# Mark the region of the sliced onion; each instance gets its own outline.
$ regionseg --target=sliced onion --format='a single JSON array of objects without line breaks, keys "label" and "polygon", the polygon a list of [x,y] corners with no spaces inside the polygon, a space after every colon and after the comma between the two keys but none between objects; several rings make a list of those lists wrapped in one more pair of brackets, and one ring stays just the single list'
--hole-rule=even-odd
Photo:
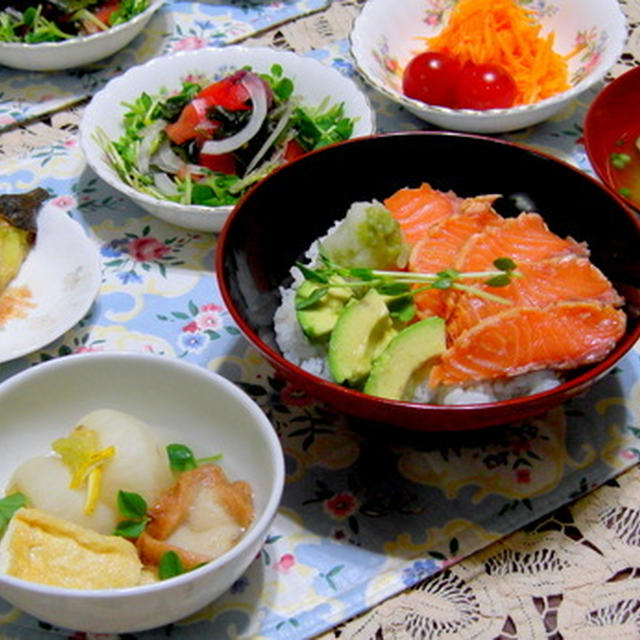
[{"label": "sliced onion", "polygon": [[208,102],[203,98],[196,98],[191,101],[191,105],[194,109],[197,115],[201,118],[206,118],[208,107]]},{"label": "sliced onion", "polygon": [[186,164],[185,167],[185,171],[193,176],[204,176],[208,174],[206,168],[196,164]]},{"label": "sliced onion", "polygon": [[153,179],[155,187],[157,188],[159,192],[166,196],[174,196],[178,195],[178,191],[177,187],[173,181],[166,173],[161,172],[157,172],[153,174]]},{"label": "sliced onion", "polygon": [[248,72],[240,82],[247,90],[252,102],[252,111],[248,122],[245,127],[231,136],[218,140],[209,140],[205,142],[202,148],[202,152],[206,154],[217,155],[228,153],[239,148],[252,139],[259,131],[267,115],[267,90],[260,78],[254,74]]},{"label": "sliced onion", "polygon": [[249,163],[245,171],[245,175],[249,174],[257,165],[258,163],[274,143],[286,126],[290,118],[294,108],[294,106],[291,101],[283,112],[281,117],[270,135]]},{"label": "sliced onion", "polygon": [[150,161],[153,164],[163,171],[176,174],[183,170],[185,164],[181,157],[173,151],[168,140],[165,140],[153,155]]},{"label": "sliced onion", "polygon": [[145,174],[149,171],[150,165],[151,151],[155,143],[158,136],[167,124],[166,120],[158,119],[148,126],[138,132],[141,137],[140,144],[138,150],[138,156],[137,161],[140,172]]}]

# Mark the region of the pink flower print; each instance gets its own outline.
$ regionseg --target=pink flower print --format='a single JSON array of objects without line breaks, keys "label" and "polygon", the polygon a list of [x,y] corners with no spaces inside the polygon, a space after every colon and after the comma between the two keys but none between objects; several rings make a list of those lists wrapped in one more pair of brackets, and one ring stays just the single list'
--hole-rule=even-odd
[{"label": "pink flower print", "polygon": [[205,47],[207,43],[205,39],[195,36],[189,36],[179,40],[174,46],[173,49],[175,51],[181,51],[194,50],[199,49]]},{"label": "pink flower print", "polygon": [[284,554],[273,566],[275,570],[285,573],[289,571],[295,564],[295,557],[291,554]]},{"label": "pink flower print", "polygon": [[8,115],[0,115],[0,125],[6,125],[11,124],[15,122],[15,120],[12,116]]},{"label": "pink flower print", "polygon": [[530,473],[530,469],[518,469],[516,472],[516,479],[517,483],[529,483],[531,480]]},{"label": "pink flower print", "polygon": [[337,494],[325,501],[323,505],[325,511],[335,519],[341,520],[353,514],[357,506],[357,499],[350,493],[346,492]]},{"label": "pink flower print", "polygon": [[200,307],[200,311],[204,312],[207,311],[221,311],[222,307],[221,306],[214,303],[208,303],[210,304],[205,304],[201,306]]},{"label": "pink flower print", "polygon": [[600,59],[600,55],[598,52],[594,52],[587,61],[584,67],[584,73],[589,73],[598,63]]},{"label": "pink flower print", "polygon": [[142,237],[131,240],[126,246],[126,250],[132,258],[138,261],[143,262],[160,259],[166,255],[171,249],[165,244],[152,237]]},{"label": "pink flower print", "polygon": [[394,59],[390,58],[386,58],[385,61],[385,65],[388,71],[395,72],[398,67],[397,61]]},{"label": "pink flower print", "polygon": [[576,46],[584,46],[589,43],[589,38],[587,32],[583,31],[579,31],[576,35],[576,39],[575,40]]},{"label": "pink flower print", "polygon": [[439,14],[438,14],[434,12],[429,12],[431,13],[428,13],[424,21],[426,25],[431,26],[436,26],[439,24],[440,20]]},{"label": "pink flower print", "polygon": [[182,327],[182,331],[184,332],[193,333],[198,332],[199,328],[195,321],[193,321]]},{"label": "pink flower print", "polygon": [[211,330],[216,331],[222,327],[222,323],[220,315],[217,311],[206,311],[208,312],[203,312],[197,315],[195,319],[195,323],[200,330]]},{"label": "pink flower print", "polygon": [[50,201],[52,205],[64,210],[68,210],[72,208],[76,203],[74,197],[67,195],[59,196]]},{"label": "pink flower print", "polygon": [[81,346],[73,350],[75,354],[88,353],[101,351],[105,350],[103,348],[87,346]]},{"label": "pink flower print", "polygon": [[68,148],[72,148],[76,146],[77,146],[77,140],[73,138],[69,138],[62,143],[64,147]]}]

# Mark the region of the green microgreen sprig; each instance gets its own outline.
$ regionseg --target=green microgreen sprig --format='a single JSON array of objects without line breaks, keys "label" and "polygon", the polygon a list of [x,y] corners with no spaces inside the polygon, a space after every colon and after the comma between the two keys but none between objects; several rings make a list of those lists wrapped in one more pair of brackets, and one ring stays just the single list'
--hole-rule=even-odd
[{"label": "green microgreen sprig", "polygon": [[26,499],[25,495],[19,492],[15,492],[0,499],[0,534],[2,532],[15,512],[26,504]]},{"label": "green microgreen sprig", "polygon": [[[296,263],[305,279],[320,285],[307,296],[296,301],[296,309],[301,310],[312,306],[322,299],[330,288],[346,287],[361,291],[374,288],[387,298],[393,316],[393,304],[396,303],[400,318],[409,314],[409,308],[416,294],[429,289],[445,290],[452,289],[470,293],[481,298],[507,305],[512,304],[509,300],[473,285],[463,284],[462,280],[480,280],[489,287],[503,287],[508,285],[514,277],[520,277],[516,264],[511,258],[503,257],[493,261],[494,270],[463,272],[450,268],[436,273],[428,273],[382,270],[367,268],[346,268],[333,263],[320,246],[319,255],[320,266],[313,268],[300,263]],[[409,285],[424,285],[413,288]]]},{"label": "green microgreen sprig", "polygon": [[147,513],[148,507],[144,498],[136,493],[119,490],[117,498],[117,504],[119,513],[125,518],[117,524],[113,534],[127,538],[136,538],[140,536],[150,519]]},{"label": "green microgreen sprig", "polygon": [[219,461],[223,454],[219,454],[203,458],[196,459],[190,448],[183,444],[174,443],[166,446],[167,453],[171,470],[175,472],[179,472],[194,469],[201,464]]},{"label": "green microgreen sprig", "polygon": [[162,581],[185,573],[185,569],[177,553],[172,550],[170,550],[162,554],[158,563],[158,576]]}]

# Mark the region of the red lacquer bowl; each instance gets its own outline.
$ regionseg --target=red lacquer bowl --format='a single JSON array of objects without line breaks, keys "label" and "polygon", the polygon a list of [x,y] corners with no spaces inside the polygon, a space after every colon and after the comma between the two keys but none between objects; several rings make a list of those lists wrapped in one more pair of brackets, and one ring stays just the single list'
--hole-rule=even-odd
[{"label": "red lacquer bowl", "polygon": [[620,193],[620,187],[625,181],[625,175],[610,162],[610,154],[628,151],[632,146],[634,141],[640,134],[640,67],[635,67],[615,79],[599,92],[589,108],[585,117],[583,138],[587,156],[595,172],[607,187],[633,207],[640,211],[640,151],[631,148],[631,156],[636,157],[635,166],[629,167],[635,177],[634,197]]},{"label": "red lacquer bowl", "polygon": [[521,146],[479,136],[440,132],[414,132],[372,136],[339,144],[311,153],[278,170],[258,185],[237,204],[221,232],[216,250],[216,271],[223,300],[244,335],[278,371],[297,386],[339,410],[364,419],[421,431],[466,430],[501,424],[538,414],[580,393],[604,376],[634,344],[640,335],[638,315],[628,304],[628,330],[617,346],[601,363],[573,372],[564,383],[550,391],[507,401],[474,405],[443,406],[392,401],[365,395],[314,376],[284,359],[274,340],[273,315],[280,302],[279,286],[286,281],[290,269],[315,239],[322,236],[337,218],[342,218],[353,201],[381,200],[401,187],[419,185],[423,180],[440,190],[452,189],[462,197],[494,192],[504,195],[495,205],[501,215],[517,215],[523,202],[542,213],[550,229],[562,236],[568,235],[590,244],[592,261],[624,292],[634,292],[640,283],[640,227],[633,213],[593,178],[556,159]]}]

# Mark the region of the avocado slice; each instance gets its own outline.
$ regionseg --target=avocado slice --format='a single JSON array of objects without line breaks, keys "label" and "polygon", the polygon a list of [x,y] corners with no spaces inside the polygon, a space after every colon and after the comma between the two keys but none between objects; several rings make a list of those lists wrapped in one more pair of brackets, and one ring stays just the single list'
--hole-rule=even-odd
[{"label": "avocado slice", "polygon": [[[336,324],[339,315],[347,302],[353,295],[352,289],[348,287],[330,287],[324,296],[309,306],[300,309],[296,308],[300,302],[308,298],[318,289],[325,286],[321,283],[304,280],[296,291],[295,298],[297,319],[304,334],[312,341],[321,341],[327,339]],[[345,283],[344,279],[334,275],[329,281],[336,283]]]},{"label": "avocado slice", "polygon": [[446,336],[444,319],[434,316],[419,321],[406,327],[395,336],[373,363],[370,374],[364,386],[363,393],[396,400],[407,400],[411,398],[414,386],[420,374],[431,359],[443,353],[446,348]]},{"label": "avocado slice", "polygon": [[335,382],[353,387],[358,386],[369,374],[373,359],[382,351],[397,332],[393,325],[384,297],[374,289],[370,289],[362,298],[347,304],[340,314],[329,339],[328,356],[329,371]]}]

